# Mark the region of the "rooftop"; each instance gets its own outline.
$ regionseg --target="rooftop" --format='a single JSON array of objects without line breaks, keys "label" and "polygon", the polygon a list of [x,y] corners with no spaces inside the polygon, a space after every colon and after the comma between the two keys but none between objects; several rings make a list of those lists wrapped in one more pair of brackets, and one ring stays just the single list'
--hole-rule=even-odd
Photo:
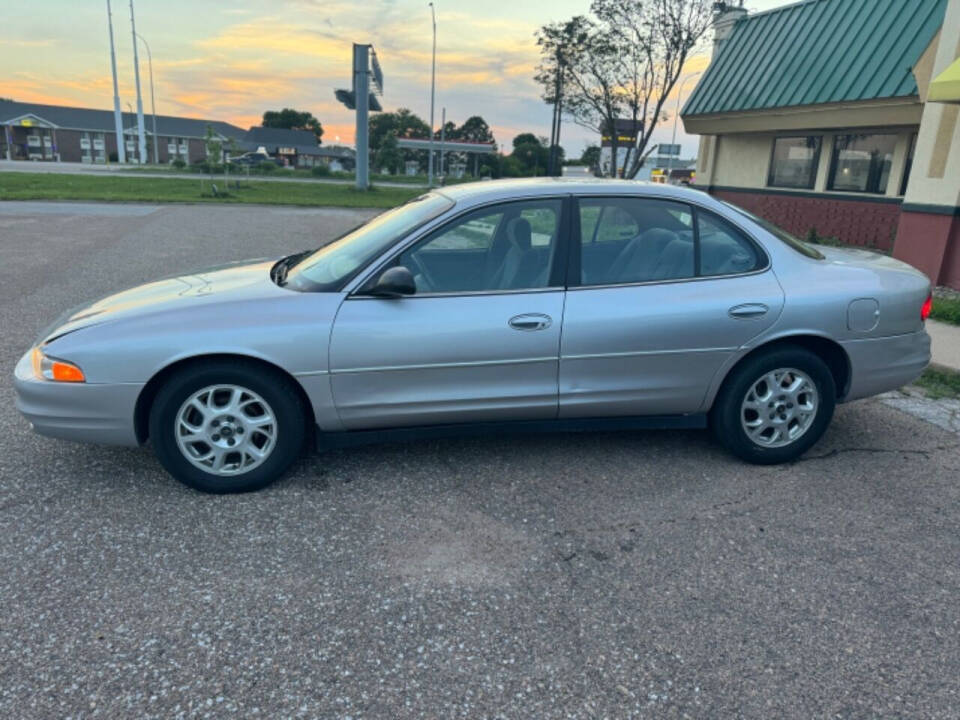
[{"label": "rooftop", "polygon": [[[114,115],[113,110],[105,110],[0,100],[0,126],[25,115],[32,115],[48,122],[59,128],[88,131],[107,132],[115,132]],[[222,121],[198,119],[173,116],[157,115],[157,135],[165,136],[204,138],[208,124],[222,136],[239,140],[245,135],[245,131],[238,127]],[[135,113],[126,112],[122,114],[122,125],[125,130],[137,124]],[[146,132],[153,133],[153,114],[144,113]]]},{"label": "rooftop", "polygon": [[807,0],[740,19],[683,108],[682,116],[690,116],[832,103],[917,96],[918,89],[912,70],[942,26],[947,0]]}]

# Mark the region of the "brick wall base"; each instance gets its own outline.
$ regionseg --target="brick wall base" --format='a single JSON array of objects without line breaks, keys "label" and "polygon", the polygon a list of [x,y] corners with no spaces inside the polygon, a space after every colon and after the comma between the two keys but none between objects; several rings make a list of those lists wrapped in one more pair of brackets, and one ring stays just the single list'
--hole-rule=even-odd
[{"label": "brick wall base", "polygon": [[812,228],[819,236],[836,238],[844,243],[889,252],[893,248],[901,212],[899,202],[828,196],[814,196],[805,194],[758,192],[744,189],[714,188],[710,193],[718,198],[732,203],[770,221],[803,239]]},{"label": "brick wall base", "polygon": [[894,256],[920,269],[937,285],[943,285],[960,290],[960,218],[955,215],[920,212],[905,210],[901,216]]}]

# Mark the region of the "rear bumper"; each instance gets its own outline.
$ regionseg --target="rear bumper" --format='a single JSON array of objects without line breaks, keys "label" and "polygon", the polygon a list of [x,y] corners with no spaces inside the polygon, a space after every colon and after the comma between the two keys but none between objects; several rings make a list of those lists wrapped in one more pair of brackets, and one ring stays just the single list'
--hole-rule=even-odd
[{"label": "rear bumper", "polygon": [[897,389],[915,380],[931,362],[931,340],[925,329],[913,333],[889,337],[848,341],[841,343],[846,351],[851,363],[851,384],[844,401],[850,401]]},{"label": "rear bumper", "polygon": [[143,384],[112,384],[60,383],[36,380],[33,375],[28,353],[17,365],[14,376],[14,384],[17,408],[39,434],[51,437],[76,441],[118,445],[136,446],[138,443],[134,427],[134,410]]}]

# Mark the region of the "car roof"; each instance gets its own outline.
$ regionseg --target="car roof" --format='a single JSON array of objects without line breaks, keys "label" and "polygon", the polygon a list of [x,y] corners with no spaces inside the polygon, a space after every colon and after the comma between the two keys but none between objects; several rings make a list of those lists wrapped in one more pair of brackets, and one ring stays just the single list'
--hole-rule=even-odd
[{"label": "car roof", "polygon": [[633,180],[562,178],[526,178],[481,182],[473,182],[440,188],[434,191],[443,195],[461,206],[468,206],[492,201],[572,194],[583,195],[636,195],[690,201],[710,202],[710,196],[702,191],[664,184]]}]

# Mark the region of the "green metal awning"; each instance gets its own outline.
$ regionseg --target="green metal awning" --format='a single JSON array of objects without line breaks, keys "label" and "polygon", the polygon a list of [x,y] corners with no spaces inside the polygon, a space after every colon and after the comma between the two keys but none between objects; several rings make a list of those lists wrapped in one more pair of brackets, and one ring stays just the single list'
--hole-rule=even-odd
[{"label": "green metal awning", "polygon": [[739,19],[718,55],[713,60],[680,114],[684,117],[834,103],[918,96],[918,88],[912,70],[942,26],[947,0],[804,0],[768,11],[749,15]]},{"label": "green metal awning", "polygon": [[929,88],[927,100],[930,101],[948,103],[960,103],[960,58],[958,58],[943,72],[932,81]]}]

